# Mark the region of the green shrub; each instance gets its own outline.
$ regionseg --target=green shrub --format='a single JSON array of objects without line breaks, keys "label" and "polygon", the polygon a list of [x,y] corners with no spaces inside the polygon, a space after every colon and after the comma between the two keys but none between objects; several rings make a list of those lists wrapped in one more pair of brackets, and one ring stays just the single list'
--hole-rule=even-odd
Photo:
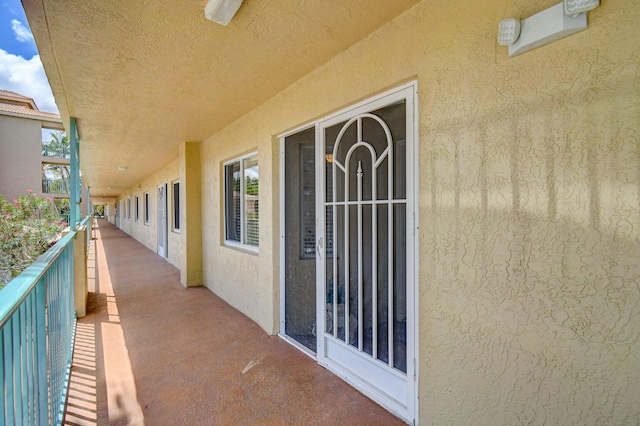
[{"label": "green shrub", "polygon": [[45,199],[38,198],[31,190],[27,190],[27,194],[9,202],[0,195],[0,289],[19,274],[57,241],[60,237],[60,233],[66,225],[59,217],[49,198]]}]

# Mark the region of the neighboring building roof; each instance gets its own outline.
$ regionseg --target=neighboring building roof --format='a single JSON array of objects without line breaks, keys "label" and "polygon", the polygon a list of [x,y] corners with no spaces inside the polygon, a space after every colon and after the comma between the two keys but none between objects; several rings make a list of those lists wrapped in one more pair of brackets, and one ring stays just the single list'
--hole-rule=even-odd
[{"label": "neighboring building roof", "polygon": [[0,97],[5,97],[14,98],[22,100],[29,100],[33,103],[33,99],[15,92],[10,91],[8,90],[0,89]]},{"label": "neighboring building roof", "polygon": [[4,113],[8,113],[12,115],[29,116],[27,117],[42,118],[57,121],[62,120],[58,114],[40,111],[32,98],[10,91],[0,89],[0,114]]}]

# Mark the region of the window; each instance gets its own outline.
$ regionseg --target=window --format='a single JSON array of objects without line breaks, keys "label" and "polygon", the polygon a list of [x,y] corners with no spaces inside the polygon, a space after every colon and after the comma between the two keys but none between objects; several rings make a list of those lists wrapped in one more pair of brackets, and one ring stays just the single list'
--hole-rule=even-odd
[{"label": "window", "polygon": [[144,195],[144,223],[149,226],[149,192],[145,192]]},{"label": "window", "polygon": [[225,241],[230,243],[243,245],[253,249],[259,247],[259,206],[258,202],[259,188],[258,157],[257,152],[224,164],[225,206]]},{"label": "window", "polygon": [[173,195],[172,201],[173,219],[173,232],[179,232],[180,228],[180,181],[173,181],[173,191],[172,195]]},{"label": "window", "polygon": [[136,195],[135,202],[135,222],[139,222],[139,217],[140,219],[139,212],[139,195]]},{"label": "window", "polygon": [[128,197],[127,202],[127,218],[130,222],[131,218],[131,197]]}]

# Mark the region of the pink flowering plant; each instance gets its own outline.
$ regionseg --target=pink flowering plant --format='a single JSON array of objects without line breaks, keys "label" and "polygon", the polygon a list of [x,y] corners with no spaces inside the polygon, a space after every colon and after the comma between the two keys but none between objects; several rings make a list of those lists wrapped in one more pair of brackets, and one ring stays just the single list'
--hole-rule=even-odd
[{"label": "pink flowering plant", "polygon": [[67,225],[60,218],[50,200],[43,200],[29,189],[26,194],[10,202],[0,196],[0,289],[24,270],[27,266],[33,262],[59,239],[62,230]]}]

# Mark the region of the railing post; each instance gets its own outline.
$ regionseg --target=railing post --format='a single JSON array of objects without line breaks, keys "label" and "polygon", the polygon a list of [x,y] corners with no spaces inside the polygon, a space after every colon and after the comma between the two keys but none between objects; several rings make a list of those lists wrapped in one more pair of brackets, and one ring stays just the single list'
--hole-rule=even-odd
[{"label": "railing post", "polygon": [[81,192],[79,190],[80,181],[79,176],[79,147],[76,121],[76,117],[70,117],[70,132],[69,136],[70,140],[70,178],[71,182],[70,195],[70,221],[69,225],[73,230],[77,226],[80,220],[80,214],[79,209]]},{"label": "railing post", "polygon": [[46,286],[45,277],[42,277],[38,282],[35,288],[36,308],[36,318],[35,325],[36,331],[35,336],[36,340],[37,366],[37,384],[38,396],[36,401],[39,424],[43,425],[47,424],[49,419],[48,410],[48,402],[49,396],[47,375],[48,369],[47,347],[46,308]]},{"label": "railing post", "polygon": [[89,223],[91,219],[89,218],[78,225],[75,230],[76,234],[72,248],[73,268],[73,279],[74,309],[78,317],[81,318],[85,316],[88,297],[87,276],[87,257],[88,249],[91,237]]},{"label": "railing post", "polygon": [[92,215],[93,211],[91,200],[90,191],[90,186],[87,186],[87,215],[90,216]]}]

